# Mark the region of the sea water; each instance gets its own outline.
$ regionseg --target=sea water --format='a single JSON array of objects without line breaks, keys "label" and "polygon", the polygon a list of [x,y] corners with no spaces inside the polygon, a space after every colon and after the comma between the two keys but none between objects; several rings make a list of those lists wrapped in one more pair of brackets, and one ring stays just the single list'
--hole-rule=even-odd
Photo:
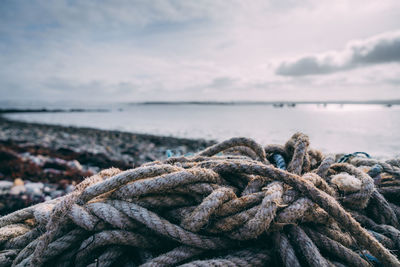
[{"label": "sea water", "polygon": [[148,134],[179,137],[211,139],[219,141],[236,136],[244,136],[252,138],[263,144],[283,144],[293,134],[299,131],[309,135],[312,147],[319,149],[326,153],[349,153],[357,151],[365,151],[376,157],[391,157],[400,155],[400,106],[389,107],[382,105],[301,104],[294,107],[275,107],[271,105],[242,105],[166,104],[121,104],[112,106],[109,112],[44,113],[24,113],[6,114],[8,118],[25,121],[69,126],[90,127],[109,130],[116,130]]}]

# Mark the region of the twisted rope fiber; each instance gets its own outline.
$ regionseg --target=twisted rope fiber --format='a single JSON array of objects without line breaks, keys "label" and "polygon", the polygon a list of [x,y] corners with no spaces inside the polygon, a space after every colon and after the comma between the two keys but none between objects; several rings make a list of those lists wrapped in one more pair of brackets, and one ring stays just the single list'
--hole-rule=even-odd
[{"label": "twisted rope fiber", "polygon": [[[400,195],[398,171],[399,159],[394,159],[383,162],[374,159],[360,158],[357,153],[349,154],[346,160],[350,163],[335,163],[335,156],[323,154],[311,148],[308,136],[297,132],[286,144],[262,146],[249,138],[234,138],[212,146],[192,157],[179,157],[148,163],[134,169],[123,171],[113,168],[106,170],[86,179],[69,195],[18,211],[0,218],[0,266],[110,266],[125,262],[143,266],[175,266],[181,264],[185,266],[257,266],[272,265],[278,262],[286,266],[371,266],[370,259],[375,259],[385,266],[400,266],[399,255],[400,251],[399,202],[393,195]],[[385,180],[381,183],[375,182],[382,176]],[[380,167],[381,173],[375,171],[377,163]]]},{"label": "twisted rope fiber", "polygon": [[116,261],[123,255],[124,251],[123,247],[121,246],[113,246],[115,247],[110,247],[105,250],[98,258],[96,262],[93,263],[88,265],[88,266],[93,267],[107,267],[113,265],[115,261]]},{"label": "twisted rope fiber", "polygon": [[342,260],[346,263],[353,266],[366,266],[367,262],[361,258],[358,254],[347,248],[341,244],[319,233],[314,231],[309,228],[305,228],[305,230],[308,235],[322,252],[327,252],[333,254],[337,259]]},{"label": "twisted rope fiber", "polygon": [[315,267],[321,266],[325,267],[330,266],[328,262],[320,253],[320,252],[316,246],[307,235],[300,227],[292,225],[289,230],[289,236],[291,240],[296,246],[297,250],[303,255],[305,260],[310,266]]},{"label": "twisted rope fiber", "polygon": [[301,266],[299,261],[291,244],[285,233],[275,232],[274,231],[273,237],[275,245],[275,248],[282,260],[282,263],[287,267],[299,267]]}]

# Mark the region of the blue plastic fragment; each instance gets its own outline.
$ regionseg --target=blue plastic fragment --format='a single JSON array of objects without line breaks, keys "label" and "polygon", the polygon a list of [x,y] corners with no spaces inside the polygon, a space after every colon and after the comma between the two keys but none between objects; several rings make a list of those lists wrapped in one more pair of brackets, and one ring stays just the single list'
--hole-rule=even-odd
[{"label": "blue plastic fragment", "polygon": [[167,148],[166,153],[167,158],[174,157],[178,157],[182,155],[181,150],[175,149],[168,149]]},{"label": "blue plastic fragment", "polygon": [[166,154],[167,158],[173,157],[174,156],[174,152],[173,154],[172,150],[168,149],[167,151],[166,149]]},{"label": "blue plastic fragment", "polygon": [[280,154],[275,154],[274,153],[273,158],[275,162],[276,167],[283,170],[286,170],[286,164],[284,159],[282,155]]}]

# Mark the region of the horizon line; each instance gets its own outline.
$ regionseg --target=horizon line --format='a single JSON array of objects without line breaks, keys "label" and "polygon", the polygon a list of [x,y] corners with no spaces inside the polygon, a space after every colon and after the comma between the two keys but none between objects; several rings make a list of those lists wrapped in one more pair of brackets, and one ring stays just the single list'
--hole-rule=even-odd
[{"label": "horizon line", "polygon": [[285,105],[302,104],[365,104],[388,105],[400,105],[400,99],[396,99],[394,100],[339,100],[317,101],[308,100],[300,101],[247,101],[150,101],[130,102],[126,102],[127,104],[134,105],[272,105],[281,104]]}]

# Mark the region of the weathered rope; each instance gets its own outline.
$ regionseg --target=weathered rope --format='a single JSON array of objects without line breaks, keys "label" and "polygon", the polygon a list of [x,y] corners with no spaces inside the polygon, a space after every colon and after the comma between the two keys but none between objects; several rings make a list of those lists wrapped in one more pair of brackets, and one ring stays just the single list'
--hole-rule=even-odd
[{"label": "weathered rope", "polygon": [[124,247],[120,246],[113,246],[115,247],[110,247],[105,250],[98,258],[94,263],[87,265],[89,267],[107,267],[113,265],[124,253]]},{"label": "weathered rope", "polygon": [[199,255],[203,253],[205,251],[204,250],[187,246],[183,245],[185,246],[180,246],[168,252],[150,260],[141,265],[141,267],[162,266],[170,266]]},{"label": "weathered rope", "polygon": [[271,259],[267,251],[260,251],[248,249],[244,249],[246,250],[239,251],[227,256],[213,259],[203,260],[194,261],[180,266],[185,267],[198,267],[219,266],[230,266],[234,267],[241,266],[263,266]]},{"label": "weathered rope", "polygon": [[203,151],[204,152],[199,153],[199,156],[211,156],[215,155],[220,152],[228,149],[234,147],[239,147],[244,146],[248,147],[253,150],[255,154],[259,157],[260,161],[264,163],[268,163],[268,160],[266,158],[266,154],[264,148],[252,139],[241,137],[237,137],[239,138],[232,138],[228,140],[210,147]]},{"label": "weathered rope", "polygon": [[279,254],[281,258],[283,264],[287,267],[300,267],[301,265],[289,240],[285,234],[280,232],[275,232],[273,236],[273,238],[275,245],[275,249]]},{"label": "weathered rope", "polygon": [[0,266],[113,266],[127,264],[146,266],[175,266],[179,264],[186,266],[260,266],[276,264],[293,267],[306,265],[313,266],[369,266],[373,261],[388,266],[400,266],[400,178],[400,160],[379,161],[372,158],[359,157],[359,153],[348,154],[337,164],[333,155],[324,156],[321,152],[311,149],[308,136],[297,132],[286,144],[262,146],[249,138],[234,138],[213,146],[191,157],[171,157],[163,161],[155,161],[130,170],[108,169],[86,179],[69,195],[15,212],[0,218]]},{"label": "weathered rope", "polygon": [[328,267],[329,265],[328,261],[320,254],[320,252],[316,246],[307,235],[300,227],[296,226],[291,226],[289,230],[289,236],[296,248],[297,246],[297,251],[301,254],[309,265],[315,267],[319,266]]},{"label": "weathered rope", "polygon": [[368,263],[357,254],[350,249],[335,241],[319,233],[314,231],[309,228],[305,228],[306,232],[311,239],[321,251],[326,253],[337,259],[342,261],[349,265],[354,266],[368,266]]}]

